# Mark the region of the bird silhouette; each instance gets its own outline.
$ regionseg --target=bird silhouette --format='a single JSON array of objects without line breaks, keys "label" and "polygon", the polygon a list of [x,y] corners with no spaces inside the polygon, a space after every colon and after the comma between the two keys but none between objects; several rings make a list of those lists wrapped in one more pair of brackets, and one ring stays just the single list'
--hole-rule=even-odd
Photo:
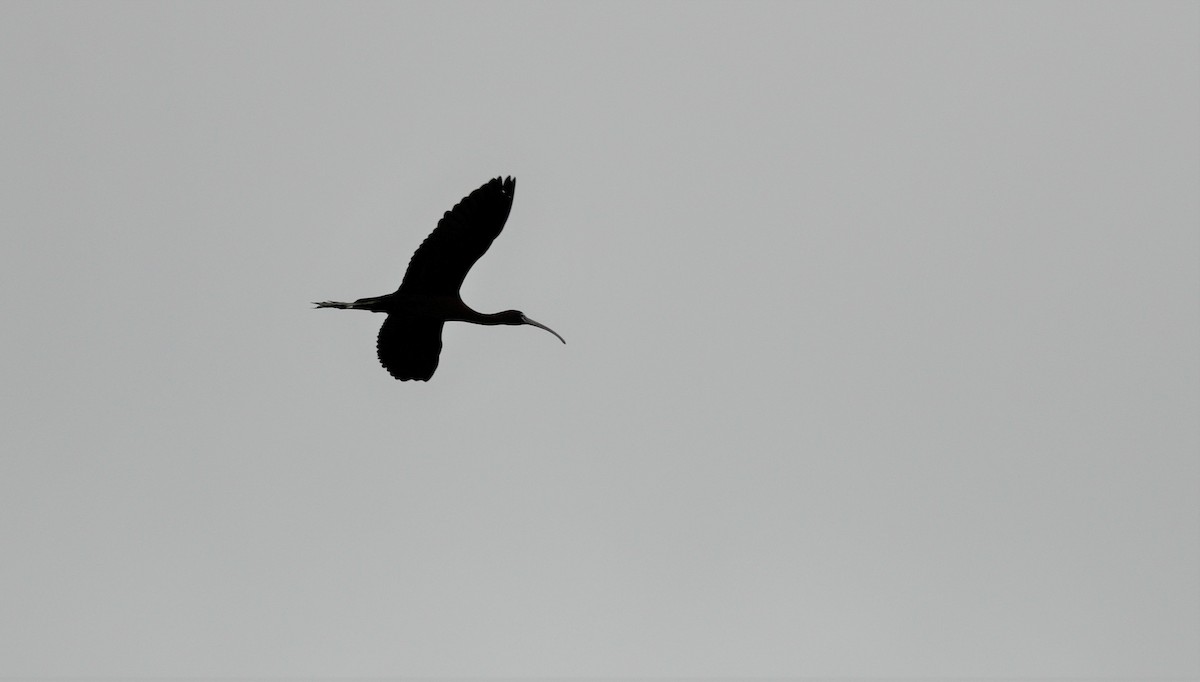
[{"label": "bird silhouette", "polygon": [[318,308],[358,309],[387,314],[377,338],[377,353],[381,365],[397,380],[430,380],[438,365],[443,324],[448,321],[461,321],[484,325],[531,325],[550,332],[565,344],[565,340],[550,328],[533,320],[515,309],[487,315],[471,309],[461,299],[460,288],[469,270],[502,231],[511,209],[515,191],[515,179],[497,177],[473,191],[442,217],[437,226],[414,253],[398,290],[385,296],[359,299],[351,303],[329,301],[313,303]]}]

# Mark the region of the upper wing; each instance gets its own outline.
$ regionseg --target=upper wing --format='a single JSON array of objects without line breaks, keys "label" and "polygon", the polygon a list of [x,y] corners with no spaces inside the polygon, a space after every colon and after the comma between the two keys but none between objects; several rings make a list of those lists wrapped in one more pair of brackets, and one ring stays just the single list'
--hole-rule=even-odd
[{"label": "upper wing", "polygon": [[444,322],[438,319],[401,313],[389,313],[379,331],[377,342],[377,352],[380,363],[397,380],[429,380],[436,369],[442,345],[441,334]]},{"label": "upper wing", "polygon": [[456,295],[468,271],[485,252],[500,233],[510,212],[515,190],[515,178],[493,179],[474,191],[443,216],[438,225],[413,254],[398,293],[437,295]]}]

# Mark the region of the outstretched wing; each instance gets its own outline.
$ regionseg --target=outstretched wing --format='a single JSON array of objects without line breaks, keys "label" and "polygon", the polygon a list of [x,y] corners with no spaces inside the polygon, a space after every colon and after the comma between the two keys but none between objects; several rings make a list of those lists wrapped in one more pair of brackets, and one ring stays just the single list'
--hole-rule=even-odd
[{"label": "outstretched wing", "polygon": [[438,225],[416,251],[412,257],[398,292],[408,294],[441,295],[457,295],[464,279],[471,267],[487,250],[493,241],[500,233],[510,212],[515,191],[515,178],[493,179],[474,191],[443,216]]},{"label": "outstretched wing", "polygon": [[442,345],[441,334],[444,322],[438,319],[401,313],[389,313],[380,329],[377,341],[377,352],[380,363],[395,379],[428,381],[436,370]]}]

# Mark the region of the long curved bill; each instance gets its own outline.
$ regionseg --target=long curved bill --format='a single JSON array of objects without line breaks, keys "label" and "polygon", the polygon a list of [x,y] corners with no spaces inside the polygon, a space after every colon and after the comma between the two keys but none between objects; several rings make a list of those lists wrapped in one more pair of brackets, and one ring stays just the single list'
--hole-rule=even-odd
[{"label": "long curved bill", "polygon": [[561,342],[565,344],[565,340],[558,333],[546,326],[531,319],[526,316],[522,315],[522,319],[525,324],[531,325],[547,331],[557,337]]}]

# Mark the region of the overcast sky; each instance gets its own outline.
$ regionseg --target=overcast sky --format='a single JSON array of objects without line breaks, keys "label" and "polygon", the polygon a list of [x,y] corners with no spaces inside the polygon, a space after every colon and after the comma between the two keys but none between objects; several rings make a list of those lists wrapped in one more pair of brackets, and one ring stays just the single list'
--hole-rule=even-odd
[{"label": "overcast sky", "polygon": [[[0,308],[0,676],[361,676],[1200,677],[1200,3],[1035,3],[0,3]],[[518,177],[509,225],[468,278],[462,295],[478,311],[521,310],[564,335],[567,346],[536,328],[447,324],[440,367],[429,384],[393,381],[373,356],[381,314],[311,309],[310,302],[387,294],[442,213],[491,176]]]}]

